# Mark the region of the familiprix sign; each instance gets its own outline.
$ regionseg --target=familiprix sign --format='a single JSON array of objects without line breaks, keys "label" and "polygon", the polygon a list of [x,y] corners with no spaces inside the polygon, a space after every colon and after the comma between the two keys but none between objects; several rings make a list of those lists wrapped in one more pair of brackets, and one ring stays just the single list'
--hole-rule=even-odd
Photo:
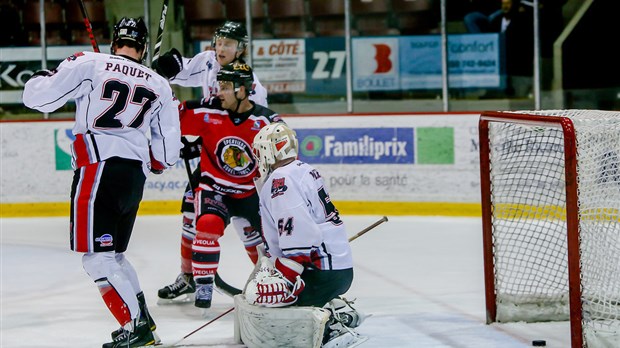
[{"label": "familiprix sign", "polygon": [[414,163],[414,128],[342,128],[340,129],[297,129],[297,133],[300,147],[300,160],[312,163],[373,164],[379,163],[386,164],[401,164]]}]

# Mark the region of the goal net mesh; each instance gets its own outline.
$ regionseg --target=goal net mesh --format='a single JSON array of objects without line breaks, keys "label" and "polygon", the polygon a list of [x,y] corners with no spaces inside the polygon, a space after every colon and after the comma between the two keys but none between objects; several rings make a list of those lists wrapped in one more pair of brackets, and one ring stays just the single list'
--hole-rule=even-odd
[{"label": "goal net mesh", "polygon": [[[506,122],[489,122],[489,157],[490,165],[495,289],[497,308],[497,322],[569,320],[569,298],[564,133],[560,125],[525,124]],[[573,121],[577,147],[577,169],[579,236],[579,255],[569,255],[580,258],[583,328],[586,341],[593,342],[602,337],[620,345],[620,112],[584,110],[549,110],[521,112],[532,115],[568,117]]]}]

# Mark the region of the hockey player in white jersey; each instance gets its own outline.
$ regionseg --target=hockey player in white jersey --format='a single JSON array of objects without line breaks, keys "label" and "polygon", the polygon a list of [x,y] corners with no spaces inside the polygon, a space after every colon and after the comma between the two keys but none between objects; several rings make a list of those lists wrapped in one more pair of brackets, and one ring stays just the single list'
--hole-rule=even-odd
[{"label": "hockey player in white jersey", "polygon": [[128,245],[143,192],[146,176],[149,172],[160,173],[177,162],[181,148],[178,103],[166,79],[141,64],[146,52],[148,32],[143,19],[123,17],[114,27],[111,54],[80,52],[69,57],[52,71],[44,70],[38,72],[24,85],[23,102],[27,107],[44,112],[52,112],[74,98],[76,105],[75,124],[73,128],[72,161],[74,172],[71,194],[70,229],[70,246],[73,251],[83,253],[82,266],[98,287],[104,302],[121,327],[112,333],[112,342],[104,344],[104,348],[124,348],[153,345],[159,341],[154,332],[156,326],[148,311],[136,272],[124,255]]},{"label": "hockey player in white jersey", "polygon": [[261,129],[255,137],[252,147],[254,155],[258,162],[259,174],[255,181],[259,195],[261,220],[266,256],[262,259],[255,275],[248,283],[245,290],[245,298],[249,304],[266,307],[281,307],[289,305],[323,307],[330,309],[332,313],[325,337],[325,341],[347,332],[361,323],[363,317],[339,296],[349,291],[353,278],[353,259],[344,224],[327,191],[322,177],[315,168],[297,159],[298,143],[295,132],[283,123],[274,123]]}]

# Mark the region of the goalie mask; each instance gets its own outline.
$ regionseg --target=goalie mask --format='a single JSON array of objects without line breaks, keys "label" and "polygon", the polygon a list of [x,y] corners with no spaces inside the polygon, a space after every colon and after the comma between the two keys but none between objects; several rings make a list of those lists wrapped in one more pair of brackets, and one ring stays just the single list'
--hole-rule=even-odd
[{"label": "goalie mask", "polygon": [[261,183],[264,182],[272,170],[272,166],[277,162],[291,158],[296,159],[298,154],[298,142],[295,131],[290,128],[283,122],[276,122],[262,128],[255,136],[252,146],[254,155],[258,162],[258,166],[260,177],[259,179]]},{"label": "goalie mask", "polygon": [[146,57],[147,47],[148,30],[144,21],[142,18],[123,17],[114,27],[111,51],[114,55],[115,53],[114,46],[122,46],[126,45],[134,48],[138,51],[142,51],[141,61]]}]

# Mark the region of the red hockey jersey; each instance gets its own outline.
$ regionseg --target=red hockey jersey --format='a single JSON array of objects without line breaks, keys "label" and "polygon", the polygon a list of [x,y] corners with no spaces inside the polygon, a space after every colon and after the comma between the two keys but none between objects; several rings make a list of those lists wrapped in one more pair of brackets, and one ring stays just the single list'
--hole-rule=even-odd
[{"label": "red hockey jersey", "polygon": [[257,172],[257,164],[252,154],[251,145],[255,136],[261,128],[273,122],[281,121],[280,115],[271,110],[252,102],[254,106],[251,110],[241,114],[213,113],[204,112],[208,109],[191,109],[181,111],[181,135],[201,136],[202,146],[200,166],[201,173],[200,188],[208,190],[212,190],[236,198],[243,198],[249,196],[255,192],[253,179]]}]

